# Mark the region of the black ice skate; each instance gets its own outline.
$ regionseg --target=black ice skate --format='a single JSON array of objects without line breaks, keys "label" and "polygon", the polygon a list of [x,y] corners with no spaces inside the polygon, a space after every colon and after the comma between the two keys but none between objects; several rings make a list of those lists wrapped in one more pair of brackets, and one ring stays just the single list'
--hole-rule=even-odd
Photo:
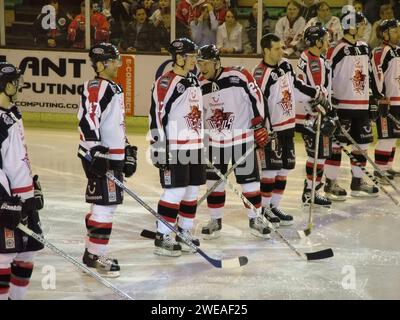
[{"label": "black ice skate", "polygon": [[222,228],[222,219],[215,219],[211,218],[211,219],[206,226],[203,227],[202,230],[203,239],[208,240],[215,239],[220,237],[220,231]]},{"label": "black ice skate", "polygon": [[268,227],[268,226],[261,218],[257,217],[255,218],[250,218],[249,221],[249,226],[251,230],[251,234],[257,237],[258,237],[266,239],[270,239],[270,235],[271,231]]},{"label": "black ice skate", "polygon": [[382,170],[381,172],[377,171],[374,171],[374,175],[376,179],[377,179],[380,184],[384,185],[388,185],[390,184],[388,180],[386,179],[393,180],[394,178],[395,177],[388,172],[389,171]]},{"label": "black ice skate", "polygon": [[[199,239],[198,239],[191,234],[190,230],[185,230],[178,227],[178,230],[195,245],[200,247],[200,243]],[[197,251],[193,249],[193,248],[186,244],[187,243],[183,240],[177,235],[176,238],[177,244],[178,242],[181,246],[183,252],[194,253]]]},{"label": "black ice skate", "polygon": [[269,222],[273,224],[274,227],[278,228],[280,224],[280,219],[275,215],[274,214],[270,209],[270,208],[263,207],[262,210],[262,214]]},{"label": "black ice skate", "polygon": [[372,185],[370,185],[361,178],[357,178],[353,177],[351,183],[351,196],[356,197],[377,197],[379,192],[379,190],[376,186]]},{"label": "black ice skate", "polygon": [[182,248],[180,244],[175,241],[173,237],[172,238],[170,234],[162,234],[158,232],[157,232],[155,240],[155,245],[154,254],[165,256],[176,257],[181,256],[182,252]]},{"label": "black ice skate", "polygon": [[[330,208],[332,203],[330,200],[323,196],[319,194],[318,190],[322,187],[322,183],[321,183],[316,187],[314,199],[314,204],[321,207]],[[303,190],[302,198],[302,202],[304,207],[308,207],[310,205],[311,201],[311,189],[306,188],[307,184],[305,181],[305,186]]]},{"label": "black ice skate", "polygon": [[86,249],[82,260],[85,265],[90,268],[95,268],[100,275],[104,277],[115,278],[120,276],[120,267],[116,259],[111,259],[105,256],[99,256],[92,254]]},{"label": "black ice skate", "polygon": [[280,226],[288,226],[293,224],[293,216],[290,215],[286,213],[280,209],[276,207],[271,206],[271,210],[275,216],[277,216],[280,220]]},{"label": "black ice skate", "polygon": [[331,180],[327,178],[326,179],[326,183],[324,187],[324,191],[327,199],[331,200],[332,201],[345,201],[346,199],[347,193],[345,189],[339,186],[336,180]]}]

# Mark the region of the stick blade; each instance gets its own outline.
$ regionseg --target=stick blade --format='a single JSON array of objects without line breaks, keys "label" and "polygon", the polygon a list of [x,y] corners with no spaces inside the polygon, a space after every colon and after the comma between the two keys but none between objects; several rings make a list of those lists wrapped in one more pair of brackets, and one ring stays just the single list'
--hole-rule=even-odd
[{"label": "stick blade", "polygon": [[327,249],[315,252],[307,253],[305,253],[307,260],[319,260],[329,258],[334,256],[333,250],[330,248],[328,249]]},{"label": "stick blade", "polygon": [[156,232],[151,231],[146,229],[142,230],[142,231],[140,235],[141,236],[145,238],[151,239],[155,239],[156,235]]},{"label": "stick blade", "polygon": [[225,269],[230,268],[234,268],[241,267],[248,264],[248,258],[245,256],[241,256],[239,257],[230,259],[222,260],[221,261],[221,268]]}]

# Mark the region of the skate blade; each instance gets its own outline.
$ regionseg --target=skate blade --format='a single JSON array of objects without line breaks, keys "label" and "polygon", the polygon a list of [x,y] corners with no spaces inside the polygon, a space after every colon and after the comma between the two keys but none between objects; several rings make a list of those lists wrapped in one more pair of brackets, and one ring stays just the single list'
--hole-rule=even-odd
[{"label": "skate blade", "polygon": [[361,198],[373,198],[378,197],[379,193],[372,193],[370,194],[365,192],[359,191],[352,191],[351,194],[352,197]]},{"label": "skate blade", "polygon": [[336,201],[339,202],[339,201],[341,202],[346,201],[347,197],[348,196],[337,196],[325,193],[326,198],[332,201]]},{"label": "skate blade", "polygon": [[220,232],[219,230],[217,231],[212,232],[214,233],[208,234],[202,234],[203,239],[206,240],[211,240],[216,239],[220,237]]},{"label": "skate blade", "polygon": [[281,219],[280,225],[281,227],[285,227],[290,226],[294,224],[294,223],[293,219],[292,221],[282,221]]},{"label": "skate blade", "polygon": [[262,234],[256,230],[252,229],[251,229],[250,233],[254,236],[260,238],[266,239],[270,239],[270,234]]},{"label": "skate blade", "polygon": [[190,254],[196,253],[196,250],[195,250],[191,247],[187,245],[184,243],[180,243],[180,244],[182,248],[182,252]]},{"label": "skate blade", "polygon": [[156,247],[153,252],[155,254],[160,256],[177,257],[181,256],[182,255],[182,251],[180,250],[171,251],[166,249]]},{"label": "skate blade", "polygon": [[[314,204],[314,208],[317,209],[331,209],[332,205],[322,205]],[[309,209],[310,205],[309,203],[303,203],[303,208],[308,209]]]},{"label": "skate blade", "polygon": [[[120,276],[120,272],[118,271],[100,271],[94,267],[90,267],[86,266],[87,268],[96,273],[102,277],[107,278],[116,278]],[[89,276],[91,275],[86,272],[86,271],[82,270],[82,273]]]}]

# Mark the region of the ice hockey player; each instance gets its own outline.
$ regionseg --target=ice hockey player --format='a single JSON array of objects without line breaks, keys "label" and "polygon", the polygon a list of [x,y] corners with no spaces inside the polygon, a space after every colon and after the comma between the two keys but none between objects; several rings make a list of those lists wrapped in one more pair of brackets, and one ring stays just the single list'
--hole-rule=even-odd
[{"label": "ice hockey player", "polygon": [[[203,96],[205,127],[208,134],[209,150],[209,161],[224,175],[227,171],[229,162],[232,161],[232,165],[240,158],[253,146],[254,142],[260,147],[264,147],[268,139],[268,132],[265,126],[263,96],[251,73],[242,67],[222,67],[221,64],[219,51],[215,45],[205,45],[199,49],[198,63],[201,75],[200,82]],[[241,186],[243,194],[256,208],[261,208],[261,199],[259,171],[255,151],[235,169],[236,182]],[[221,183],[208,197],[207,201],[211,219],[209,223],[201,230],[205,239],[211,239],[219,237],[222,226],[223,208],[225,204],[225,184]],[[247,212],[251,234],[264,238],[269,238],[270,229],[252,209],[248,208]],[[207,171],[207,185],[210,189],[220,178],[210,167]]]},{"label": "ice hockey player", "polygon": [[[366,26],[366,21],[363,14],[355,11],[353,7],[349,6],[340,19],[344,30],[344,36],[335,47],[331,47],[328,51],[327,58],[330,62],[332,73],[332,102],[337,110],[338,116],[343,127],[363,150],[367,151],[369,145],[373,140],[373,136],[371,124],[371,118],[376,117],[377,107],[377,97],[379,97],[375,83],[370,73],[371,69],[369,57],[369,49],[367,44],[358,40],[363,36]],[[337,184],[341,160],[341,151],[340,146],[334,143],[331,157],[326,161],[325,166],[326,183],[324,189],[326,196],[331,200],[342,201],[346,199],[347,191]],[[368,184],[363,179],[363,173],[360,167],[351,161],[352,178],[350,187],[352,197],[376,197],[379,191],[377,187]],[[362,166],[366,166],[366,157],[353,147],[352,154]],[[338,134],[336,138],[343,143],[349,142],[342,134]]]},{"label": "ice hockey player", "polygon": [[279,208],[280,202],[286,186],[288,172],[295,168],[294,130],[295,132],[295,104],[296,100],[300,100],[311,103],[315,106],[321,105],[325,109],[329,105],[320,87],[318,86],[314,88],[305,84],[297,78],[289,61],[283,58],[283,44],[280,38],[272,33],[263,36],[260,43],[263,53],[263,60],[254,68],[253,75],[264,95],[266,100],[266,112],[269,116],[273,131],[277,132],[277,143],[268,144],[264,149],[264,156],[260,152],[261,157],[262,173],[261,183],[262,203],[266,217],[272,222],[271,214],[280,219],[280,225],[285,226],[293,224],[293,217]]},{"label": "ice hockey player", "polygon": [[[179,38],[170,43],[169,49],[173,62],[173,69],[165,73],[155,81],[152,90],[151,104],[149,120],[151,139],[150,153],[153,165],[159,169],[160,181],[163,191],[158,204],[158,213],[171,225],[177,224],[179,231],[196,246],[200,245],[199,240],[192,235],[191,231],[197,208],[197,200],[200,186],[206,183],[206,168],[202,161],[204,144],[203,111],[203,105],[200,87],[198,80],[192,72],[195,68],[198,48],[192,41],[186,38]],[[154,254],[175,257],[180,256],[183,252],[195,252],[179,237],[174,238],[170,229],[158,220]]]},{"label": "ice hockey player", "polygon": [[[307,49],[302,53],[298,62],[298,77],[307,84],[313,87],[319,86],[323,90],[329,94],[330,69],[324,59],[324,55],[328,49],[329,43],[329,33],[327,29],[321,25],[315,25],[307,28],[304,33],[304,39]],[[305,185],[302,196],[303,205],[308,205],[311,201],[311,194],[315,147],[316,139],[316,124],[317,112],[314,112],[307,102],[297,101],[296,106],[296,130],[300,132],[304,141],[308,158],[306,162],[306,176]],[[332,202],[317,192],[322,186],[321,180],[323,176],[325,159],[330,156],[332,145],[332,141],[331,137],[336,128],[334,121],[334,110],[329,110],[322,118],[320,129],[321,132],[318,147],[317,164],[316,189],[314,200],[315,205],[326,207],[330,207]]]},{"label": "ice hockey player", "polygon": [[32,176],[21,115],[15,104],[18,91],[23,85],[22,73],[13,65],[6,62],[0,62],[0,145],[1,149],[0,162],[0,300],[12,300],[21,299],[25,297],[33,270],[35,253],[43,248],[42,244],[29,237],[17,228],[18,224],[22,223],[36,233],[42,235],[38,211],[43,208],[43,197],[37,175]]},{"label": "ice hockey player", "polygon": [[[136,172],[136,159],[137,147],[130,145],[125,135],[125,112],[123,88],[113,81],[121,64],[121,59],[117,48],[109,43],[101,43],[92,47],[89,52],[89,57],[96,74],[95,79],[85,82],[78,113],[80,140],[78,155],[81,159],[84,171],[88,180],[85,197],[87,203],[91,204],[90,210],[85,219],[87,231],[86,246],[83,258],[84,264],[91,268],[95,268],[102,275],[106,277],[118,277],[120,268],[116,259],[111,259],[106,256],[106,252],[112,229],[113,216],[119,204],[123,203],[123,193],[121,189],[105,177],[108,170],[119,180],[123,181],[123,176],[130,177]],[[88,152],[92,157],[91,163],[82,157]]]},{"label": "ice hockey player", "polygon": [[[400,138],[400,126],[396,125],[384,112],[388,112],[400,122],[400,47],[398,46],[400,39],[400,29],[397,20],[393,19],[391,20],[383,20],[380,25],[379,30],[380,36],[383,40],[383,44],[372,51],[372,57],[371,61],[373,68],[376,83],[378,84],[378,88],[385,97],[390,100],[390,110],[381,108],[382,115],[376,120],[378,135],[378,142],[375,148],[375,162],[380,169],[386,174],[389,179],[393,179],[394,176],[400,176],[400,172],[393,169],[392,165],[395,153],[397,139]],[[376,170],[374,173],[382,184],[389,184]]]}]

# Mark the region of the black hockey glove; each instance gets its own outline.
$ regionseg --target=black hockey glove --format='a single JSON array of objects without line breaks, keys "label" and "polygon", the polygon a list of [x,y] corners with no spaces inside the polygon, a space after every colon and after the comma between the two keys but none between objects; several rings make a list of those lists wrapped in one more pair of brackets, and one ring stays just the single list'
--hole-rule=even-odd
[{"label": "black hockey glove", "polygon": [[13,196],[15,197],[10,197],[6,200],[0,200],[0,227],[4,227],[11,230],[15,230],[17,226],[21,222],[22,216],[22,210],[21,199],[17,196]]},{"label": "black hockey glove", "polygon": [[320,128],[322,135],[329,137],[332,137],[334,134],[337,128],[337,117],[328,116],[328,115],[324,117],[323,118],[321,122],[321,128]]},{"label": "black hockey glove", "polygon": [[90,171],[95,174],[101,177],[105,176],[105,175],[109,169],[109,155],[108,157],[109,148],[102,146],[99,145],[92,148],[90,151],[92,158],[90,165]]},{"label": "black hockey glove", "polygon": [[369,116],[370,120],[375,121],[378,119],[379,115],[379,111],[378,102],[376,98],[372,96],[370,96],[369,101]]},{"label": "black hockey glove", "polygon": [[136,146],[132,146],[128,144],[127,146],[126,144],[125,151],[124,166],[123,171],[126,178],[130,177],[136,172],[137,166],[137,148]]},{"label": "black hockey glove", "polygon": [[[316,90],[317,90],[316,96],[314,98],[310,103],[312,108],[314,112],[319,112],[323,114],[325,114],[329,109],[330,111],[331,107],[329,102],[322,91],[320,87],[317,86]],[[322,110],[321,108],[322,106]]]},{"label": "black hockey glove", "polygon": [[44,206],[44,199],[41,187],[41,185],[38,179],[38,175],[35,175],[33,178],[34,192],[35,202],[36,208],[37,210],[41,210]]},{"label": "black hockey glove", "polygon": [[161,170],[167,170],[169,167],[169,160],[170,156],[168,150],[167,152],[167,148],[159,147],[161,148],[156,148],[152,146],[151,149],[151,158],[153,165],[157,168]]}]

